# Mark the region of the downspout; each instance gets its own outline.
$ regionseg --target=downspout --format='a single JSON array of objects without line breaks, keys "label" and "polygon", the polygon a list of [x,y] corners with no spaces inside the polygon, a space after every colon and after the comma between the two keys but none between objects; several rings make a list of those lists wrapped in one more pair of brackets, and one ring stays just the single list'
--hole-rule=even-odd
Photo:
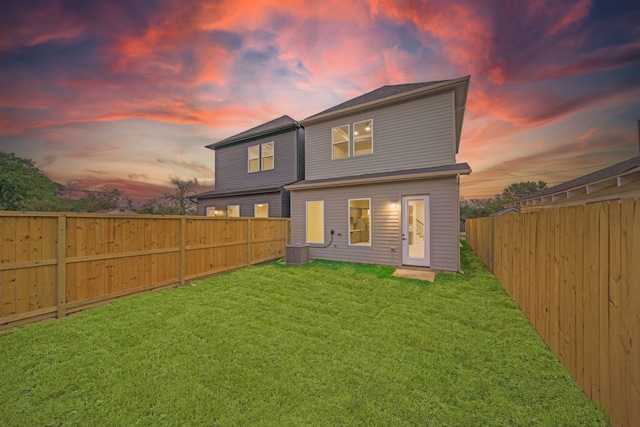
[{"label": "downspout", "polygon": [[[457,174],[456,177],[457,186],[456,187],[457,190],[456,195],[456,208],[457,206],[456,213],[456,227],[458,239],[458,245],[460,245],[460,174]],[[458,272],[462,274],[461,265],[460,249],[458,248],[457,254],[458,264]]]}]

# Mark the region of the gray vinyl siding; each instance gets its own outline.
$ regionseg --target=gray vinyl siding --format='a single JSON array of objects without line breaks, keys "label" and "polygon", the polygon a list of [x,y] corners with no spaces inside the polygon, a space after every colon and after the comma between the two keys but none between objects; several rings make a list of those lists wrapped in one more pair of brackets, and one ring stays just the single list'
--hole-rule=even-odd
[{"label": "gray vinyl siding", "polygon": [[[454,91],[343,116],[339,118],[307,126],[305,130],[306,138],[306,180],[311,180],[378,172],[385,172],[403,169],[422,168],[455,163],[455,132]],[[373,154],[332,160],[331,128],[368,119],[373,119]]]},{"label": "gray vinyl siding", "polygon": [[297,174],[298,172],[297,180],[305,180],[305,130],[302,126],[298,129],[297,142]]},{"label": "gray vinyl siding", "polygon": [[290,191],[288,190],[284,190],[284,188],[281,192],[281,217],[290,217]]},{"label": "gray vinyl siding", "polygon": [[[311,258],[398,266],[402,265],[401,216],[401,196],[420,195],[430,195],[430,232],[431,268],[439,270],[452,271],[459,271],[459,250],[458,189],[456,177],[436,179],[305,190],[292,190],[291,195],[291,243],[306,243],[306,201],[324,201],[325,243],[329,243],[331,239],[330,230],[335,230],[333,242],[328,248],[321,248],[322,245],[310,245],[310,254]],[[348,221],[348,199],[371,198],[371,246],[349,246],[348,241],[349,228]],[[394,211],[391,206],[394,202],[399,204]]]},{"label": "gray vinyl siding", "polygon": [[[220,148],[215,150],[215,191],[241,190],[248,188],[264,188],[277,187],[298,180],[297,173],[298,132],[294,130],[273,136],[253,140]],[[274,169],[248,173],[248,157],[247,148],[258,144],[274,141]]]},{"label": "gray vinyl siding", "polygon": [[240,217],[254,217],[254,204],[269,203],[269,217],[283,217],[283,205],[281,193],[271,193],[252,195],[248,195],[210,199],[206,199],[198,200],[197,214],[202,216],[206,215],[206,208],[212,206],[219,210],[226,210],[228,205],[240,205]]}]

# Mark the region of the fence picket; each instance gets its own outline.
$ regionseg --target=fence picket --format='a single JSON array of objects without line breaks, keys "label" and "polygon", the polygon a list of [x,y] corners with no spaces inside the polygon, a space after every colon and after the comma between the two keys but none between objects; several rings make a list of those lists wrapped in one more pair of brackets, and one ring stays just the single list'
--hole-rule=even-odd
[{"label": "fence picket", "polygon": [[202,217],[156,216],[119,216],[109,215],[0,212],[0,329],[49,317],[64,317],[68,312],[79,310],[138,292],[183,284],[188,281],[253,264],[283,257],[288,239],[289,220],[285,218],[250,219],[246,218],[222,219]]},{"label": "fence picket", "polygon": [[640,416],[640,271],[637,255],[640,251],[640,199],[629,199],[621,201],[605,202],[582,206],[542,209],[514,215],[467,220],[467,238],[473,249],[502,282],[543,339],[566,366],[587,395],[608,411],[613,426],[632,425]]}]

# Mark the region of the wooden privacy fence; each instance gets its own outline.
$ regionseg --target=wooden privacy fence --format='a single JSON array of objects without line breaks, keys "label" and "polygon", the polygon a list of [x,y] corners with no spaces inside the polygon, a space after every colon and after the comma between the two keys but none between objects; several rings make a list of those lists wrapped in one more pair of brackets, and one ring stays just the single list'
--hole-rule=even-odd
[{"label": "wooden privacy fence", "polygon": [[137,216],[0,212],[0,329],[45,318],[58,317],[137,292],[179,285],[195,279],[282,257],[289,239],[289,219],[276,218],[244,218],[224,219],[201,217],[167,216]]},{"label": "wooden privacy fence", "polygon": [[550,209],[467,221],[467,239],[474,250],[503,284],[549,347],[562,361],[586,394],[606,410],[615,426],[639,425],[640,421],[640,199]]}]

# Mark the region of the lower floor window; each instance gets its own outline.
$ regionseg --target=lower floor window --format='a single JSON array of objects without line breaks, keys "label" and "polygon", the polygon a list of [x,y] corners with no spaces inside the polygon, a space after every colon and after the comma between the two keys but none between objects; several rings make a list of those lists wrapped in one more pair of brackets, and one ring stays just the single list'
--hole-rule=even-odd
[{"label": "lower floor window", "polygon": [[268,203],[262,203],[260,204],[255,204],[254,207],[254,217],[260,217],[265,218],[269,217],[268,208]]},{"label": "lower floor window", "polygon": [[222,217],[226,216],[226,212],[223,210],[219,210],[214,206],[208,206],[210,207],[206,207],[206,216],[211,217]]},{"label": "lower floor window", "polygon": [[349,199],[349,245],[371,245],[371,199]]},{"label": "lower floor window", "polygon": [[306,243],[324,244],[324,201],[308,201],[306,204]]},{"label": "lower floor window", "polygon": [[231,218],[232,217],[240,217],[240,206],[238,205],[231,205],[227,206],[227,216]]}]

